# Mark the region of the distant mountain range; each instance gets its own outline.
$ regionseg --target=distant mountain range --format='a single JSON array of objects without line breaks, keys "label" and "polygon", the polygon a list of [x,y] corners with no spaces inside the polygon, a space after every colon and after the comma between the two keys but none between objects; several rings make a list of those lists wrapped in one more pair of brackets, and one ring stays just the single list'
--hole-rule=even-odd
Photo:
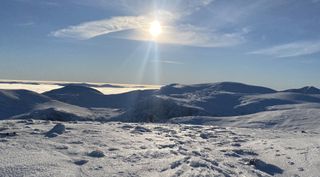
[{"label": "distant mountain range", "polygon": [[121,94],[105,95],[98,91],[85,85],[70,85],[41,94],[25,90],[0,90],[0,119],[21,118],[46,119],[55,120],[91,120],[108,121],[112,120],[117,121],[144,122],[167,122],[173,118],[191,116],[199,116],[222,117],[239,116],[252,114],[269,111],[289,110],[299,108],[314,108],[320,107],[320,90],[314,87],[305,87],[298,89],[293,89],[282,91],[277,91],[269,88],[232,82],[221,82],[217,83],[187,85],[173,84],[167,85],[158,90],[152,90],[134,91]]}]

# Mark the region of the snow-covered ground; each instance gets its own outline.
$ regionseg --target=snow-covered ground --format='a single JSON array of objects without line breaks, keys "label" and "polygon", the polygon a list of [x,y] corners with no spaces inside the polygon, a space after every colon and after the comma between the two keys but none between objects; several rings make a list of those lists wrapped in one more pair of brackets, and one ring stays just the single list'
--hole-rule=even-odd
[{"label": "snow-covered ground", "polygon": [[183,125],[171,124],[146,124],[111,122],[107,123],[89,122],[57,122],[34,120],[2,120],[0,124],[0,177],[23,176],[159,176],[295,176],[317,177],[320,173],[320,137],[319,132],[298,131],[268,130],[229,127]]}]

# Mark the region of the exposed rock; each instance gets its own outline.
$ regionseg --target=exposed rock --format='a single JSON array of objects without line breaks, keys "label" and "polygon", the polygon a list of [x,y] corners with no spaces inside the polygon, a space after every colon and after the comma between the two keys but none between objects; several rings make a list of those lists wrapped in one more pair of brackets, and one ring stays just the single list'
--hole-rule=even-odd
[{"label": "exposed rock", "polygon": [[50,138],[58,136],[64,133],[66,128],[65,129],[65,125],[61,123],[59,123],[55,125],[51,130],[46,133],[46,137],[49,137]]},{"label": "exposed rock", "polygon": [[95,150],[93,151],[89,153],[88,152],[88,156],[98,158],[104,157],[105,155],[103,151],[99,150]]}]

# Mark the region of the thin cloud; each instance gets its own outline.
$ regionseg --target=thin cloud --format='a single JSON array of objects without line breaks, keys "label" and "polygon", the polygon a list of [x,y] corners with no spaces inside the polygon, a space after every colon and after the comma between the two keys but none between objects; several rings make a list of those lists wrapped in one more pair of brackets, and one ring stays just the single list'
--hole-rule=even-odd
[{"label": "thin cloud", "polygon": [[146,18],[142,16],[123,16],[121,17],[114,17],[110,19],[101,20],[82,23],[82,24],[72,26],[52,32],[51,35],[55,36],[56,37],[65,37],[79,39],[88,39],[101,35],[108,34],[114,32],[122,31],[132,29],[140,28],[146,25]]},{"label": "thin cloud", "polygon": [[16,25],[18,26],[31,26],[36,24],[33,22],[24,22],[26,23],[20,23]]},{"label": "thin cloud", "polygon": [[[142,41],[146,41],[151,40],[147,30],[149,27],[149,23],[156,17],[159,21],[163,22],[163,34],[157,40],[158,43],[203,47],[225,47],[237,45],[245,42],[245,35],[250,31],[242,29],[238,31],[228,32],[228,33],[215,30],[215,29],[201,27],[197,27],[190,24],[180,24],[178,23],[181,18],[189,15],[202,8],[210,4],[215,0],[204,0],[194,1],[188,0],[188,3],[183,3],[180,1],[175,1],[172,3],[180,6],[174,14],[169,11],[163,10],[159,10],[151,14],[147,14],[138,16],[121,16],[100,20],[82,23],[52,32],[51,35],[56,37],[65,38],[63,37],[83,40],[93,38],[102,35],[110,35],[108,34],[124,31],[132,31],[136,32],[128,35],[115,35],[115,37],[126,39]],[[123,0],[119,1],[122,7],[126,6],[131,7],[132,1]],[[144,4],[149,1],[140,0],[134,4]],[[108,1],[100,1],[106,3]],[[156,1],[159,3],[162,1]]]},{"label": "thin cloud", "polygon": [[[163,32],[164,34],[156,41],[159,43],[203,47],[224,47],[237,45],[245,41],[245,36],[248,32],[248,30],[243,30],[227,33],[216,31],[212,29],[197,27],[189,24],[183,25],[178,25],[174,23],[180,18],[167,11],[159,11],[156,15],[160,21],[164,21]],[[77,25],[72,26],[52,32],[51,35],[56,37],[67,38],[71,38],[83,40],[93,38],[102,35],[129,30],[133,30],[137,32],[135,35],[119,36],[116,37],[127,39],[142,41],[146,41],[150,40],[150,36],[146,35],[149,24],[153,19],[154,13],[142,16],[120,16],[102,20],[87,22]]]},{"label": "thin cloud", "polygon": [[177,65],[184,64],[182,62],[171,60],[153,60],[150,62],[158,63],[173,64]]},{"label": "thin cloud", "polygon": [[248,53],[250,54],[256,54],[267,55],[279,58],[294,57],[306,55],[308,55],[320,52],[320,41],[305,41],[301,42],[296,42],[279,45],[268,48],[255,51],[251,52]]},{"label": "thin cloud", "polygon": [[169,0],[171,1],[165,0],[111,0],[69,0],[76,4],[79,4],[89,6],[94,6],[98,8],[103,8],[107,9],[111,7],[118,8],[120,12],[121,11],[129,13],[137,14],[145,13],[151,9],[155,7],[159,10],[165,10],[174,11],[175,14],[184,15],[188,15],[202,8],[203,7],[210,5],[215,0]]},{"label": "thin cloud", "polygon": [[190,46],[207,47],[225,47],[234,46],[239,44],[245,42],[245,35],[248,32],[244,30],[228,33],[221,32],[206,28],[194,27],[196,26],[188,25],[184,25],[182,26],[178,26],[172,34],[162,40],[159,42],[168,43],[186,45]]}]

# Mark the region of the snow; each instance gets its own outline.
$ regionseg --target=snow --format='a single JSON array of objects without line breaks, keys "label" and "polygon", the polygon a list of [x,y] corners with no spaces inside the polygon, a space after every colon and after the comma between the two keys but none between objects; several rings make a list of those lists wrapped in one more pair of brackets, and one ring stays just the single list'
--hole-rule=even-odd
[{"label": "snow", "polygon": [[[9,120],[2,120],[0,124],[0,128],[6,127],[8,129],[0,129],[2,134],[15,131],[17,136],[1,136],[0,147],[1,160],[0,167],[0,176],[6,177],[11,176],[194,176],[199,175],[206,176],[317,176],[320,172],[318,168],[320,164],[320,138],[319,132],[284,131],[280,130],[225,127],[206,125],[199,126],[170,124],[122,123],[118,122],[101,123],[93,122],[63,122],[65,132],[53,138],[45,137],[46,133],[61,122],[52,122],[35,120],[29,125],[27,121]],[[36,129],[38,133],[34,133]]]},{"label": "snow", "polygon": [[87,86],[93,86],[93,84],[68,84],[64,87],[46,92],[42,94],[24,90],[1,90],[0,95],[0,104],[3,105],[0,109],[0,119],[15,118],[27,118],[28,116],[34,119],[69,120],[95,120],[104,121],[111,120],[116,121],[143,122],[165,122],[172,118],[186,116],[209,116],[214,117],[237,116],[247,115],[272,110],[283,109],[287,105],[294,107],[297,105],[308,104],[320,105],[320,94],[311,94],[287,92],[278,92],[269,88],[230,82],[223,82],[219,83],[207,84],[185,85],[173,84],[162,87],[160,90],[142,90],[129,92],[120,94],[106,95],[99,91]]},{"label": "snow", "polygon": [[199,116],[195,116],[179,117],[170,119],[170,122],[175,123],[193,124],[200,125],[211,125],[239,127],[255,128],[272,129],[293,130],[297,130],[316,131],[320,130],[320,126],[319,122],[320,118],[320,109],[308,108],[301,109],[278,110],[274,111],[266,111],[248,115],[240,116],[221,117]]},{"label": "snow", "polygon": [[[125,93],[106,95],[95,88],[107,88],[122,89],[127,87],[106,84],[100,85],[89,83],[52,83],[63,87],[48,91],[42,94],[26,90],[0,90],[0,169],[0,176],[137,176],[302,176],[319,176],[320,156],[320,94],[315,94],[317,88],[309,87],[278,92],[269,88],[229,82],[188,85],[175,84],[167,85],[158,90],[137,90]],[[0,84],[22,84],[20,83],[0,83]],[[23,84],[38,85],[31,82]]]},{"label": "snow", "polygon": [[41,103],[45,103],[51,99],[47,97],[27,90],[0,90],[0,120],[6,118],[16,115],[31,111],[34,106]]},{"label": "snow", "polygon": [[317,88],[312,86],[307,86],[302,88],[296,89],[291,89],[283,91],[285,92],[293,92],[297,93],[312,94],[320,94],[320,89]]}]

